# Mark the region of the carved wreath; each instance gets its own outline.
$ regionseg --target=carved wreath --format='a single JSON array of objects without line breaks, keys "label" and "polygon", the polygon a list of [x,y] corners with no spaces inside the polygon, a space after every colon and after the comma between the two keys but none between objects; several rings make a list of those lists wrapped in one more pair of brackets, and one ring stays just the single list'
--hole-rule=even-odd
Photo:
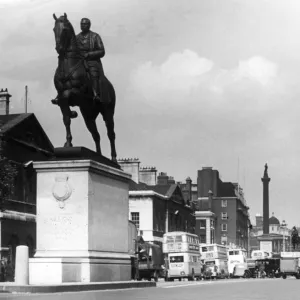
[{"label": "carved wreath", "polygon": [[65,202],[71,195],[72,194],[72,190],[69,184],[68,179],[69,179],[68,175],[60,175],[55,177],[55,183],[52,190],[52,193],[55,199],[58,201],[59,205],[60,208],[64,208],[65,204]]}]

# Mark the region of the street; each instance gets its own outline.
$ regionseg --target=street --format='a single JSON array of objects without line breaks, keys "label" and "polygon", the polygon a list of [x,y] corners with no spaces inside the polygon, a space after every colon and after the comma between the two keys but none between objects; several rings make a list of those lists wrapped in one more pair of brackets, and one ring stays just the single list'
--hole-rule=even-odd
[{"label": "street", "polygon": [[119,299],[126,300],[141,299],[145,300],[148,299],[163,300],[168,299],[172,300],[197,299],[204,299],[241,300],[262,299],[266,300],[299,299],[299,289],[300,281],[293,278],[288,278],[287,280],[279,279],[238,279],[211,281],[194,281],[196,282],[183,281],[167,282],[159,281],[156,288],[147,288],[122,290],[81,292],[58,294],[32,294],[28,295],[14,294],[0,294],[0,299],[43,299],[47,300],[54,299],[58,300],[63,299],[77,300],[82,299],[89,300],[87,299],[115,300]]}]

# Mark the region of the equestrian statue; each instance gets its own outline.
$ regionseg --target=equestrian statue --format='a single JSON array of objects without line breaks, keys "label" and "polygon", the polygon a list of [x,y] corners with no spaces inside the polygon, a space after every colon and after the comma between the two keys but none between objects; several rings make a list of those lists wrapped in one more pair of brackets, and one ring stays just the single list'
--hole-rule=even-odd
[{"label": "equestrian statue", "polygon": [[66,13],[58,18],[53,14],[55,22],[54,31],[56,46],[55,48],[58,54],[58,65],[54,77],[54,84],[57,91],[57,96],[51,102],[60,107],[63,117],[63,121],[66,128],[66,141],[63,147],[72,147],[71,120],[78,116],[76,111],[72,111],[70,107],[78,106],[84,119],[85,123],[93,138],[96,146],[96,152],[101,155],[100,138],[96,123],[97,116],[101,113],[106,126],[111,148],[111,157],[112,161],[117,162],[117,156],[115,146],[114,115],[116,100],[115,90],[113,86],[104,74],[101,59],[105,54],[105,49],[101,38],[97,33],[90,31],[91,23],[89,19],[83,18],[80,23],[82,32],[76,36],[72,25],[68,19]]}]

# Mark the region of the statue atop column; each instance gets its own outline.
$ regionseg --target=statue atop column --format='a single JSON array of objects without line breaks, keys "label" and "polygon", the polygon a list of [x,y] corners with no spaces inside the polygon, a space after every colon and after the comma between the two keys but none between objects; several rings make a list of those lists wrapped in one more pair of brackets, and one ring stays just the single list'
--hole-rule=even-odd
[{"label": "statue atop column", "polygon": [[267,163],[265,164],[264,177],[267,178],[268,176],[268,167]]}]

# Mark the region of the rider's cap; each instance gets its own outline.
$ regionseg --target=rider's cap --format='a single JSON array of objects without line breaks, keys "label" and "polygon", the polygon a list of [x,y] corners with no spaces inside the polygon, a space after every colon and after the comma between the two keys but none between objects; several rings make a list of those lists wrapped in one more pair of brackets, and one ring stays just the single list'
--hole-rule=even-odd
[{"label": "rider's cap", "polygon": [[82,18],[81,20],[81,24],[84,20],[85,21],[88,23],[91,24],[91,23],[90,19],[86,18]]}]

